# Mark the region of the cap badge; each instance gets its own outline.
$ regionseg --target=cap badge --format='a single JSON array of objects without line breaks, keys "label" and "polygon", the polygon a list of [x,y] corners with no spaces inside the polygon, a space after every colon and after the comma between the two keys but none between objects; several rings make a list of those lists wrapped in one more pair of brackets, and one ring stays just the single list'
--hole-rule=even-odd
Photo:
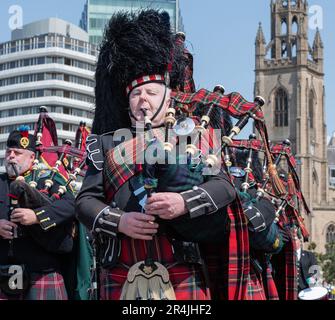
[{"label": "cap badge", "polygon": [[29,145],[29,138],[25,137],[22,137],[20,140],[20,144],[25,150]]}]

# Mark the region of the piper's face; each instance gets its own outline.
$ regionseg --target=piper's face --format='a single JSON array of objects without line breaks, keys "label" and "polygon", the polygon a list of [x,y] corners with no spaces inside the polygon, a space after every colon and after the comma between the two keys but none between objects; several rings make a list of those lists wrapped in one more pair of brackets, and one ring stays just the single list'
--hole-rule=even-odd
[{"label": "piper's face", "polygon": [[[132,126],[136,126],[136,121],[140,122],[142,125],[144,120],[144,115],[142,110],[146,110],[147,116],[151,119],[155,115],[161,104],[164,97],[165,85],[160,83],[147,83],[136,88],[132,90],[129,96],[129,103],[131,111],[136,120],[131,117]],[[165,115],[170,103],[170,96],[171,90],[167,88],[166,96],[163,105],[162,109],[152,122],[153,127],[156,127],[164,123],[164,119]]]},{"label": "piper's face", "polygon": [[15,173],[11,164],[15,164],[19,174],[21,175],[30,169],[33,163],[35,156],[33,152],[29,150],[20,149],[16,148],[8,148],[6,149],[5,158],[5,165],[7,173],[10,177],[16,176],[15,175]]}]

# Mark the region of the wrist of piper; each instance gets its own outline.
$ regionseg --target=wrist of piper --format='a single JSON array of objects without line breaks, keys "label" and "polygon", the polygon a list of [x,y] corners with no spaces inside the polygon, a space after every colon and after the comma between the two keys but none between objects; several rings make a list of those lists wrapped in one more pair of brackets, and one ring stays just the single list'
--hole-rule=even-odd
[{"label": "wrist of piper", "polygon": [[118,232],[118,228],[122,214],[124,213],[123,211],[117,208],[112,208],[108,206],[108,207],[104,208],[97,216],[94,222],[92,230],[94,233],[108,235],[106,236],[116,237]]}]

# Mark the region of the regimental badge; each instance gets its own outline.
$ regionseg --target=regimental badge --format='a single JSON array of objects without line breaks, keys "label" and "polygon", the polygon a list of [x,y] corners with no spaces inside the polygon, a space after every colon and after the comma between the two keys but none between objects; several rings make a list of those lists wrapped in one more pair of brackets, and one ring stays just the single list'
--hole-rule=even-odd
[{"label": "regimental badge", "polygon": [[279,238],[276,238],[275,242],[273,244],[273,249],[276,249],[274,250],[278,249],[280,242]]},{"label": "regimental badge", "polygon": [[22,137],[20,140],[20,145],[25,149],[28,147],[30,142],[29,143],[29,138],[26,137]]}]

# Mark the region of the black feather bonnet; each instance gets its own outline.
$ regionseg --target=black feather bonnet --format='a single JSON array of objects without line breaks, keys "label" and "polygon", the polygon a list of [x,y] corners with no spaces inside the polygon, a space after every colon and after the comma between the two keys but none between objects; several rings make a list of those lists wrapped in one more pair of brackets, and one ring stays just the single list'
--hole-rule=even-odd
[{"label": "black feather bonnet", "polygon": [[183,52],[183,47],[176,44],[175,37],[171,30],[169,13],[157,10],[147,9],[136,12],[118,12],[112,16],[105,30],[103,39],[100,48],[95,77],[96,81],[95,95],[96,99],[96,105],[92,133],[100,134],[131,126],[128,111],[128,97],[129,85],[134,84],[134,80],[146,79],[150,76],[154,81],[167,83],[166,75],[169,74],[169,87],[175,89],[182,85],[184,80],[184,72],[187,62]]}]

